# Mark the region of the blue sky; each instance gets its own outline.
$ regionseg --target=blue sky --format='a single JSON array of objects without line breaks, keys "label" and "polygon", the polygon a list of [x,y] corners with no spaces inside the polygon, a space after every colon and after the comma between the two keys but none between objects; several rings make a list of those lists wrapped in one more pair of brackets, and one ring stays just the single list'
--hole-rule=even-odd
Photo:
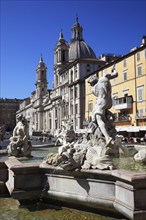
[{"label": "blue sky", "polygon": [[53,0],[0,0],[0,27],[1,45],[0,62],[0,98],[25,98],[31,96],[31,92],[35,90],[36,71],[35,71],[40,58],[41,52],[48,69],[47,75],[48,83],[48,88],[52,88],[53,76],[54,48],[58,40],[61,28],[63,30],[64,38],[69,42],[71,38],[71,29],[74,23],[75,23],[76,15],[78,15],[79,21],[83,28],[83,37],[85,41],[94,51],[97,57],[104,53],[125,54],[129,53],[130,49],[134,47],[140,46],[141,42],[142,36],[146,34],[146,0],[92,0],[77,0],[71,1],[59,0],[61,1]]}]

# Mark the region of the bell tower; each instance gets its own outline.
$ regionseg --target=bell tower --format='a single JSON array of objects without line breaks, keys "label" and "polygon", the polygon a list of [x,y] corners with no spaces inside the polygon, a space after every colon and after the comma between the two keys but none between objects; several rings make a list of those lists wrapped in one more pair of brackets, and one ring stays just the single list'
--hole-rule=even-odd
[{"label": "bell tower", "polygon": [[43,60],[42,56],[41,54],[40,60],[36,69],[36,98],[34,103],[35,113],[35,117],[36,131],[42,131],[44,126],[43,125],[44,122],[43,121],[43,103],[44,96],[47,94],[47,79],[46,75],[47,71],[47,68]]},{"label": "bell tower", "polygon": [[60,34],[59,39],[54,50],[54,67],[58,66],[62,66],[68,62],[68,57],[69,47],[67,43],[64,38],[62,30],[61,30]]},{"label": "bell tower", "polygon": [[46,96],[47,90],[47,84],[48,84],[46,75],[47,71],[47,68],[43,60],[42,55],[41,55],[39,63],[36,69],[36,93],[38,98],[40,98],[44,96],[45,94]]}]

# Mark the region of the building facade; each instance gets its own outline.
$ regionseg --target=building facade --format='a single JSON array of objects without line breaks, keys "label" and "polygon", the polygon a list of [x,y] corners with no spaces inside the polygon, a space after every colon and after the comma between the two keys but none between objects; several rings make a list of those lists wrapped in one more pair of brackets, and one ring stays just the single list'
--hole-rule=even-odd
[{"label": "building facade", "polygon": [[[141,43],[140,47],[134,48],[127,54],[121,57],[115,61],[111,63],[107,64],[99,69],[90,75],[96,75],[100,77],[107,73],[110,73],[114,63],[116,63],[116,69],[118,72],[119,76],[111,81],[112,89],[113,106],[111,109],[112,113],[114,113],[116,117],[115,125],[116,124],[117,131],[137,132],[141,131],[146,132],[146,37],[144,36]],[[95,105],[96,101],[96,97],[92,93],[91,88],[88,82],[89,77],[86,77],[86,120],[89,121],[92,114],[92,111]]]},{"label": "building facade", "polygon": [[6,131],[11,132],[16,124],[16,120],[15,118],[17,110],[18,112],[19,106],[19,105],[22,100],[18,99],[10,99],[4,98],[6,99],[0,99],[0,127],[1,127]]},{"label": "building facade", "polygon": [[91,93],[91,88],[87,82],[90,76],[98,74],[99,77],[111,71],[114,63],[116,63],[116,68],[119,74],[118,78],[111,81],[112,87],[113,106],[111,110],[116,115],[116,125],[117,129],[127,129],[131,126],[136,129],[140,129],[138,126],[145,130],[146,122],[146,44],[146,39],[144,36],[140,47],[132,49],[129,53],[123,56],[117,56],[113,54],[103,54],[97,59],[94,52],[88,44],[83,40],[83,29],[76,17],[76,21],[72,28],[72,37],[70,42],[68,42],[64,39],[63,32],[61,31],[56,45],[54,49],[54,81],[52,90],[47,90],[47,68],[41,55],[39,63],[36,69],[36,88],[31,97],[24,100],[21,104],[17,114],[23,114],[30,122],[30,135],[33,132],[49,132],[52,134],[58,134],[62,127],[66,128],[70,123],[75,131],[85,128],[88,124],[91,118],[91,114],[96,102],[96,97]]},{"label": "building facade", "polygon": [[47,91],[47,76],[46,78],[47,68],[44,63],[42,55],[36,71],[36,91],[33,92],[31,97],[25,100],[21,103],[20,108],[17,114],[23,114],[27,118],[29,118],[30,124],[30,134],[33,131],[41,131],[50,132],[53,134],[58,133],[62,127],[62,126],[67,127],[69,123],[76,130],[84,128],[85,116],[85,77],[93,72],[102,66],[105,65],[106,61],[101,59],[97,59],[95,53],[91,48],[83,39],[83,29],[76,17],[76,21],[72,28],[72,37],[69,43],[64,39],[63,32],[61,31],[58,41],[54,49],[54,85],[52,91]]}]

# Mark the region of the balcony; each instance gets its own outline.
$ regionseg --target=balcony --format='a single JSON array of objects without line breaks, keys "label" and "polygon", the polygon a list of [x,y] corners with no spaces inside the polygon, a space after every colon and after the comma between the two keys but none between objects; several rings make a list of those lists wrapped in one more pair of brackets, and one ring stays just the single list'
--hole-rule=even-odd
[{"label": "balcony", "polygon": [[137,114],[135,118],[138,120],[141,120],[146,119],[146,114],[143,115]]},{"label": "balcony", "polygon": [[131,117],[128,115],[124,116],[126,115],[119,115],[115,120],[115,122],[130,122],[131,121]]},{"label": "balcony", "polygon": [[113,100],[113,104],[116,110],[128,109],[132,108],[133,99],[132,96],[125,96],[127,97],[117,98]]}]

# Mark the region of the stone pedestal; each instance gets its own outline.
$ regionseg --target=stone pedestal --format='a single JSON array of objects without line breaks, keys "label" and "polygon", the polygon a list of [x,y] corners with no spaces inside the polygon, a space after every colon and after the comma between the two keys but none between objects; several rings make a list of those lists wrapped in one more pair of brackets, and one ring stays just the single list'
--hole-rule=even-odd
[{"label": "stone pedestal", "polygon": [[28,164],[23,164],[20,162],[14,157],[6,161],[5,163],[8,168],[8,179],[6,183],[7,188],[11,196],[21,202],[21,201],[25,200],[29,202],[30,200],[37,201],[40,197],[41,192],[42,188],[41,183],[41,178],[39,166],[38,164],[32,164],[26,163]]},{"label": "stone pedestal", "polygon": [[56,204],[60,203],[64,203],[70,207],[78,206],[86,208],[90,210],[94,209],[95,211],[99,209],[121,214],[132,220],[146,220],[146,173],[138,173],[125,170],[82,170],[69,172],[61,168],[48,165],[43,163],[39,165],[30,163],[26,164],[19,162],[16,158],[12,157],[7,160],[4,164],[0,166],[0,174],[3,173],[3,184],[6,183],[6,186],[11,196],[21,202],[39,201],[40,198],[45,201],[49,201],[50,205],[54,200]]}]

